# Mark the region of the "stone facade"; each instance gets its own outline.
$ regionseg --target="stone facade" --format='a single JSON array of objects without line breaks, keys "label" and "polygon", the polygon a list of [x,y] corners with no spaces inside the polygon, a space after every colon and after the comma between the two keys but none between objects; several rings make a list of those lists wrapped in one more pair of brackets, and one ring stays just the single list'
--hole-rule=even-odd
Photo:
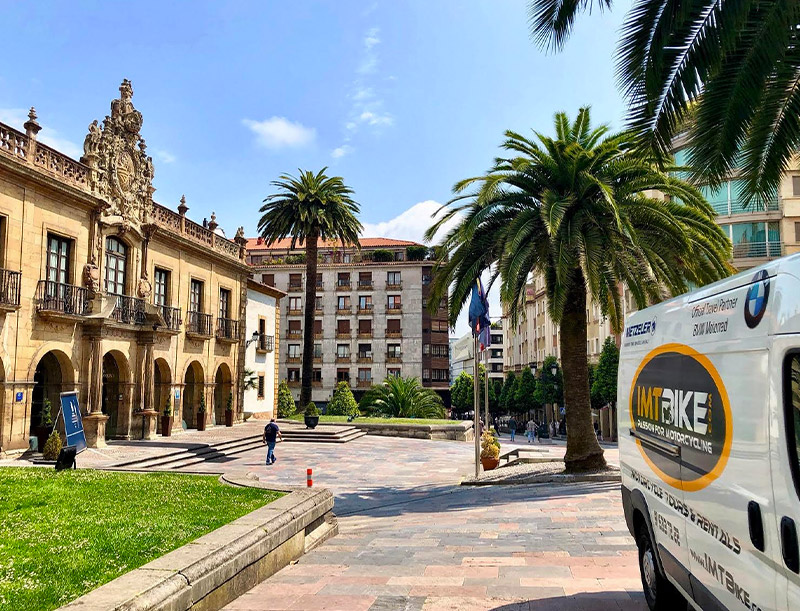
[{"label": "stone facade", "polygon": [[89,445],[103,446],[106,438],[154,437],[160,425],[158,415],[171,396],[176,425],[197,426],[200,397],[205,397],[207,424],[223,422],[228,395],[233,394],[236,414],[241,419],[244,342],[240,341],[240,323],[245,316],[247,271],[242,233],[234,242],[221,235],[214,217],[206,228],[187,219],[184,198],[176,213],[153,201],[153,161],[140,134],[142,115],[132,105],[132,85],[125,80],[102,125],[94,120],[84,142],[84,156],[78,162],[36,141],[40,126],[32,108],[24,133],[0,123],[0,377],[0,452],[26,448],[48,400],[54,417],[58,414],[59,392],[78,390]]},{"label": "stone facade", "polygon": [[279,376],[278,355],[280,324],[280,310],[281,300],[286,294],[274,288],[248,279],[245,337],[247,341],[245,361],[246,375],[255,375],[256,387],[244,390],[244,412],[260,419],[271,419],[277,412],[277,403]]},{"label": "stone facade", "polygon": [[[420,378],[423,385],[437,391],[449,406],[449,362],[447,310],[441,306],[434,315],[427,312],[427,303],[433,264],[431,260],[409,260],[406,248],[420,246],[413,242],[380,238],[362,238],[360,252],[333,244],[319,244],[319,256],[315,352],[314,367],[316,379],[312,390],[312,400],[322,405],[329,400],[338,380],[348,380],[357,399],[373,384],[378,384],[388,375],[414,376]],[[303,248],[292,248],[288,240],[268,246],[258,239],[249,239],[247,247],[247,257],[257,279],[287,293],[281,304],[281,322],[280,379],[287,379],[295,399],[299,399],[302,352],[302,336],[305,265]],[[380,250],[391,258],[387,261],[376,260],[374,253]]]}]

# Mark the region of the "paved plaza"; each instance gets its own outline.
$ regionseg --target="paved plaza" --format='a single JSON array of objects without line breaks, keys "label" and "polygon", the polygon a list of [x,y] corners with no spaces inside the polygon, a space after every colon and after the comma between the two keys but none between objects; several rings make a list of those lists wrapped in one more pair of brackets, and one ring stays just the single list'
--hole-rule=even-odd
[{"label": "paved plaza", "polygon": [[[473,473],[473,445],[468,443],[367,436],[343,445],[299,443],[278,443],[276,465],[264,465],[265,449],[261,447],[216,461],[191,466],[181,471],[254,474],[267,483],[305,485],[307,467],[313,468],[314,486],[328,487],[334,494],[341,533],[227,606],[227,611],[292,610],[499,610],[545,609],[588,610],[646,609],[638,574],[636,548],[625,527],[618,484],[594,484],[461,487],[458,481]],[[199,442],[218,443],[232,437],[257,434],[264,424],[253,423],[230,429],[219,428],[203,433],[194,432],[150,443],[113,443],[109,449],[84,453],[79,458],[79,467],[108,466],[135,456],[144,457]],[[545,446],[552,455],[563,455],[564,445]],[[608,461],[617,463],[617,449],[606,449]],[[512,444],[503,439],[503,452],[526,443]]]}]

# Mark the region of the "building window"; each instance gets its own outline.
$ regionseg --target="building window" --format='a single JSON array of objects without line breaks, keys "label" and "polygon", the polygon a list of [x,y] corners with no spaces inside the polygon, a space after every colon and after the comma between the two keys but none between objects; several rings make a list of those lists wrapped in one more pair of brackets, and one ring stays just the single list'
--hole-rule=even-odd
[{"label": "building window", "polygon": [[350,330],[350,320],[346,319],[337,320],[337,335],[350,335],[351,331]]},{"label": "building window", "polygon": [[48,234],[47,251],[47,260],[46,279],[51,282],[65,284],[69,284],[71,240],[63,237]]},{"label": "building window", "polygon": [[298,289],[302,288],[302,275],[298,273],[294,273],[289,275],[289,287],[293,289]]},{"label": "building window", "polygon": [[262,374],[258,374],[258,386],[257,397],[259,400],[263,400],[265,396],[265,376]]},{"label": "building window", "polygon": [[275,284],[275,278],[274,274],[262,274],[262,283],[269,286],[274,286]]},{"label": "building window", "polygon": [[300,382],[300,369],[296,368],[287,370],[288,382]]},{"label": "building window", "polygon": [[358,284],[359,288],[372,288],[372,272],[359,272],[359,277]]},{"label": "building window", "polygon": [[448,358],[449,354],[449,345],[441,344],[433,344],[431,347],[431,353],[433,357],[438,358]]},{"label": "building window", "polygon": [[422,371],[422,376],[423,382],[430,381],[430,369],[425,369],[425,367]]},{"label": "building window", "polygon": [[230,319],[230,300],[231,294],[230,290],[221,288],[220,290],[219,303],[219,318],[225,320]]},{"label": "building window", "polygon": [[371,369],[367,368],[360,368],[358,371],[358,380],[359,384],[371,384],[372,380]]},{"label": "building window", "polygon": [[322,324],[322,320],[320,319],[315,319],[314,322],[314,334],[317,335],[322,335],[323,331]]},{"label": "building window", "polygon": [[321,312],[323,310],[323,306],[322,297],[320,296],[316,296],[315,299],[315,309],[317,312]]},{"label": "building window", "polygon": [[126,283],[127,251],[127,247],[122,241],[113,236],[106,239],[106,255],[105,260],[106,264],[105,275],[105,289],[107,293],[117,295],[124,295]]},{"label": "building window", "polygon": [[297,335],[301,334],[301,321],[297,320],[290,320],[288,324],[289,324],[288,331],[290,335]]},{"label": "building window", "polygon": [[800,197],[800,176],[792,176],[792,185],[793,197]]},{"label": "building window", "polygon": [[189,312],[203,312],[203,282],[192,278],[190,285],[190,293]]},{"label": "building window", "polygon": [[337,358],[349,358],[350,354],[350,348],[349,344],[337,344]]},{"label": "building window", "polygon": [[341,382],[345,382],[349,383],[350,379],[349,370],[347,369],[337,369],[337,383]]},{"label": "building window", "polygon": [[401,323],[400,319],[387,319],[387,334],[399,334],[401,331]]},{"label": "building window", "polygon": [[794,223],[795,235],[795,242],[800,242],[800,222],[796,222]]},{"label": "building window", "polygon": [[401,375],[401,369],[397,368],[388,368],[387,371],[387,377],[400,377]]},{"label": "building window", "polygon": [[388,295],[387,298],[387,306],[389,310],[401,309],[401,295]]},{"label": "building window", "polygon": [[358,344],[358,358],[363,359],[371,359],[373,355],[372,350],[372,344]]},{"label": "building window", "polygon": [[401,348],[400,344],[389,344],[387,347],[387,358],[401,358]]},{"label": "building window", "polygon": [[423,355],[429,355],[431,352],[431,345],[429,344],[423,344]]},{"label": "building window", "polygon": [[350,287],[351,282],[349,273],[338,273],[337,278],[337,286],[342,287]]},{"label": "building window", "polygon": [[323,355],[322,348],[322,344],[320,343],[315,343],[314,346],[314,351],[313,355],[315,359],[321,359]]},{"label": "building window", "polygon": [[289,344],[288,346],[287,357],[295,359],[300,358],[300,344]]},{"label": "building window", "polygon": [[316,287],[319,288],[323,288],[323,277],[322,273],[317,273],[316,282]]},{"label": "building window", "polygon": [[312,372],[312,382],[317,383],[321,383],[322,381],[321,369],[315,368]]},{"label": "building window", "polygon": [[427,285],[431,283],[432,279],[432,268],[428,267],[422,269],[422,284]]},{"label": "building window", "polygon": [[155,268],[154,273],[154,301],[155,305],[165,306],[168,305],[168,297],[169,275],[169,271],[159,268]]},{"label": "building window", "polygon": [[358,309],[364,311],[368,311],[373,309],[372,296],[359,296],[359,300]]},{"label": "building window", "polygon": [[401,286],[401,272],[397,271],[387,272],[387,285],[392,286]]},{"label": "building window", "polygon": [[372,335],[372,319],[362,319],[358,321],[358,331],[359,335]]},{"label": "building window", "polygon": [[337,299],[337,310],[350,310],[351,305],[350,296],[339,296]]},{"label": "building window", "polygon": [[448,381],[449,377],[449,369],[432,369],[432,381]]},{"label": "building window", "polygon": [[300,311],[302,306],[302,302],[300,297],[289,297],[289,303],[288,308],[290,312]]},{"label": "building window", "polygon": [[394,251],[394,260],[397,261],[404,261],[405,259],[405,252],[403,251]]}]

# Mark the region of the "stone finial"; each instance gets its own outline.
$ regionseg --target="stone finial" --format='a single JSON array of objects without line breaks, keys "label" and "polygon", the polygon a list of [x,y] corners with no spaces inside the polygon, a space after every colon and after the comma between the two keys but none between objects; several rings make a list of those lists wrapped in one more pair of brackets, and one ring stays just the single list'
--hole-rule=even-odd
[{"label": "stone finial", "polygon": [[123,79],[123,80],[119,88],[120,93],[123,100],[129,100],[133,96],[133,92],[132,85],[131,81],[127,79]]},{"label": "stone finial", "polygon": [[28,116],[29,120],[23,124],[25,128],[27,137],[30,138],[35,139],[38,133],[41,129],[40,125],[37,121],[37,115],[34,107],[31,107]]},{"label": "stone finial", "polygon": [[216,230],[219,225],[216,221],[216,216],[214,211],[212,211],[211,215],[211,219],[209,223],[208,224],[208,229],[213,232]]},{"label": "stone finial", "polygon": [[186,200],[185,195],[182,195],[181,199],[180,200],[180,204],[178,207],[178,211],[181,216],[185,216],[186,213],[189,208],[186,204]]}]

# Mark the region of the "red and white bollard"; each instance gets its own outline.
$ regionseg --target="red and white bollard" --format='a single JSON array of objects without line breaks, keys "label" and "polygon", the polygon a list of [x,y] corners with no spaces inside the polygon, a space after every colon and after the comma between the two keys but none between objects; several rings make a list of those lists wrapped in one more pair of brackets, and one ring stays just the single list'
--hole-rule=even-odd
[{"label": "red and white bollard", "polygon": [[312,475],[312,468],[307,468],[307,487],[311,488],[313,484]]}]

